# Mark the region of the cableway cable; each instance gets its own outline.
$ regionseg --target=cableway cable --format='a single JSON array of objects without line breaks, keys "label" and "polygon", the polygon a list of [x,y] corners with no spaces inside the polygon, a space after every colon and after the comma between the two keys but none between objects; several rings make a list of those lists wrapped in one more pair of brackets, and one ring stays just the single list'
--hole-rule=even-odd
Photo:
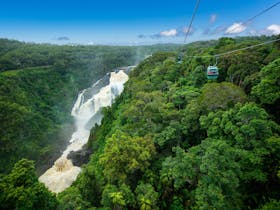
[{"label": "cableway cable", "polygon": [[[212,55],[202,55],[186,56],[184,57],[195,58],[209,58],[214,57],[216,58],[235,53],[241,51],[254,48],[260,46],[272,43],[278,41],[280,41],[280,38],[277,39],[273,40],[272,40],[257,44],[242,48],[228,51],[223,53],[220,53]],[[280,4],[280,0],[269,7],[263,10],[252,17],[248,19],[248,20],[240,24],[244,26],[248,24],[256,18],[262,15]],[[191,30],[192,24],[195,18],[198,8],[199,8],[200,0],[197,0],[196,3],[194,11],[188,28],[187,29],[187,30],[184,42],[185,43],[187,38],[189,35]],[[233,31],[239,27],[240,27],[240,25],[236,27],[235,27],[228,32],[228,33]]]},{"label": "cableway cable", "polygon": [[[196,0],[196,4],[192,15],[191,20],[189,24],[188,28],[186,28],[187,32],[186,30],[185,40],[184,38],[184,43],[185,43],[187,38],[189,35],[191,31],[192,24],[194,20],[199,7],[200,1],[201,0]],[[181,64],[182,62],[183,53],[181,52],[178,57],[178,59],[177,63]],[[183,31],[184,33],[184,29],[183,27]]]},{"label": "cableway cable", "polygon": [[184,41],[185,44],[187,38],[189,35],[191,31],[192,24],[195,18],[195,16],[199,7],[200,1],[201,0],[197,0],[196,3],[194,11],[189,25],[187,29],[186,35]]},{"label": "cableway cable", "polygon": [[186,56],[184,57],[195,58],[209,58],[216,57],[216,58],[235,53],[241,51],[254,48],[260,46],[268,44],[275,42],[280,41],[280,38],[274,40],[272,40],[257,44],[249,46],[242,48],[229,51],[222,53],[220,53],[212,55],[202,55]]},{"label": "cableway cable", "polygon": [[246,21],[243,23],[242,23],[228,31],[227,34],[228,34],[239,28],[239,27],[248,25],[250,23],[256,18],[262,15],[270,10],[275,7],[279,5],[280,3],[280,1],[278,1],[278,2],[263,10],[254,16],[250,18]]}]

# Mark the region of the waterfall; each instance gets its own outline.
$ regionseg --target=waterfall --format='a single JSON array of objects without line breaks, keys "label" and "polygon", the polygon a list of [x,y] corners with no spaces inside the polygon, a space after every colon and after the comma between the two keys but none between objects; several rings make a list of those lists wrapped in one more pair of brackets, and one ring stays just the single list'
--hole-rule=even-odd
[{"label": "waterfall", "polygon": [[132,67],[127,67],[126,69],[122,69],[118,71],[109,73],[107,75],[90,87],[80,92],[74,105],[71,114],[75,120],[76,130],[69,141],[69,144],[60,157],[55,161],[54,165],[41,176],[39,177],[39,181],[45,184],[50,191],[57,193],[61,192],[70,186],[77,177],[81,170],[81,168],[73,165],[71,160],[67,158],[68,154],[72,151],[76,151],[81,150],[83,146],[87,143],[90,133],[90,129],[96,124],[100,124],[102,117],[101,111],[103,107],[111,106],[114,100],[123,90],[123,85],[129,79],[125,71]]}]

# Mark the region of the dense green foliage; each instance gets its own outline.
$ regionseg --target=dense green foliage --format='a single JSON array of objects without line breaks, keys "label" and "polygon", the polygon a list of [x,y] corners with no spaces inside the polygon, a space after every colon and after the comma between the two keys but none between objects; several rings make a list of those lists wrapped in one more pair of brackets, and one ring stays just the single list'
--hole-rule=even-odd
[{"label": "dense green foliage", "polygon": [[279,101],[279,62],[280,50],[277,43],[219,58],[220,76],[217,82],[206,81],[205,69],[212,61],[206,58],[190,58],[186,55],[199,54],[209,55],[258,43],[265,37],[248,39],[237,39],[223,38],[216,42],[195,43],[187,46],[182,65],[176,62],[177,53],[157,53],[140,63],[131,73],[123,93],[111,108],[105,109],[102,125],[92,130],[89,144],[94,150],[91,159],[67,195],[68,189],[63,193],[64,197],[59,202],[71,197],[70,192],[74,186],[77,196],[84,198],[71,210],[81,206],[84,201],[88,204],[82,208],[96,207],[102,209],[253,209],[257,208],[268,209],[279,206],[280,181],[279,176],[280,146],[280,128],[277,121],[280,117],[278,110],[274,109]]},{"label": "dense green foliage", "polygon": [[[72,99],[77,91],[76,85],[69,75],[62,76],[51,68],[33,68],[31,69],[18,70],[5,72],[0,74],[0,108],[0,121],[1,125],[0,127],[1,141],[0,156],[1,172],[7,171],[13,165],[15,161],[23,157],[35,160],[38,164],[43,164],[46,160],[50,159],[51,154],[55,151],[59,151],[59,147],[65,143],[63,143],[65,136],[59,132],[67,129],[71,129],[71,119],[69,115],[73,101]],[[64,101],[58,99],[65,99]],[[52,140],[57,139],[57,141]]]},{"label": "dense green foliage", "polygon": [[24,159],[23,159],[16,163],[13,169],[9,175],[0,180],[0,197],[1,209],[11,210],[12,209],[26,210],[27,209],[55,209],[57,206],[57,201],[54,194],[50,193],[45,186],[41,183],[39,183],[35,173],[34,162]]},{"label": "dense green foliage", "polygon": [[7,173],[12,167],[14,163],[22,158],[26,158],[35,160],[36,168],[39,173],[45,169],[60,155],[60,151],[64,148],[73,129],[72,119],[70,115],[72,107],[79,90],[87,87],[110,71],[117,67],[123,66],[132,65],[139,61],[156,50],[166,47],[166,49],[176,49],[178,45],[163,45],[135,47],[86,46],[61,46],[42,44],[32,44],[0,39],[0,133],[0,173]]},{"label": "dense green foliage", "polygon": [[[124,91],[111,107],[103,110],[104,117],[101,125],[92,129],[88,145],[94,151],[89,162],[72,186],[57,196],[57,209],[139,209],[143,210],[166,209],[279,209],[280,193],[280,164],[279,85],[279,61],[280,53],[279,42],[224,56],[219,59],[220,76],[216,82],[206,80],[205,68],[215,60],[204,58],[190,58],[189,55],[211,55],[255,44],[275,37],[237,38],[236,39],[222,38],[216,41],[192,43],[181,48],[184,53],[182,64],[177,63],[178,52],[159,52],[141,62],[131,73]],[[19,113],[26,110],[19,109]]]}]

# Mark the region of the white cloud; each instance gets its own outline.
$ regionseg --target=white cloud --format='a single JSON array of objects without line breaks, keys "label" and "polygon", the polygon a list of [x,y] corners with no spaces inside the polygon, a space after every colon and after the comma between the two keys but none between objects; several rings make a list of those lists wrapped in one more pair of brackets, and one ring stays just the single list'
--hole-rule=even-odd
[{"label": "white cloud", "polygon": [[[188,27],[179,27],[175,29],[174,28],[172,29],[165,30],[155,34],[151,35],[138,35],[138,38],[147,38],[158,39],[165,38],[185,36],[188,30]],[[192,35],[195,31],[196,30],[192,27],[191,26],[189,33],[189,35]]]},{"label": "white cloud", "polygon": [[265,35],[269,36],[272,35],[276,35],[280,34],[280,25],[274,24],[268,26],[267,27],[260,30],[251,30],[249,31],[249,35]]},{"label": "white cloud", "polygon": [[217,15],[216,14],[212,14],[209,21],[211,23],[215,23],[217,19]]},{"label": "white cloud", "polygon": [[176,29],[172,29],[164,31],[163,31],[159,33],[160,36],[171,37],[172,36],[176,36],[178,32],[177,31]]},{"label": "white cloud", "polygon": [[225,33],[228,34],[238,34],[243,32],[247,29],[247,25],[246,27],[242,22],[238,23],[235,23],[231,25],[231,26],[226,29]]},{"label": "white cloud", "polygon": [[271,24],[273,25],[268,26],[266,30],[271,34],[273,35],[277,35],[280,34],[280,25],[275,24]]}]

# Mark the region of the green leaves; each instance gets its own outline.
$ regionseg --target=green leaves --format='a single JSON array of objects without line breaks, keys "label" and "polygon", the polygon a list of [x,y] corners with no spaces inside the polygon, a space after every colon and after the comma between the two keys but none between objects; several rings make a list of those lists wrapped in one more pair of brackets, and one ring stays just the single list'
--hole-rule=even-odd
[{"label": "green leaves", "polygon": [[240,175],[240,168],[237,161],[240,157],[239,151],[231,147],[224,141],[220,140],[209,139],[204,141],[198,146],[193,147],[187,152],[178,147],[174,150],[176,154],[175,158],[168,157],[163,163],[161,174],[161,181],[167,185],[174,183],[174,189],[179,189],[188,185],[188,189],[194,189],[194,199],[195,205],[200,209],[205,209],[214,208],[218,209],[230,207],[234,202],[238,202],[239,198],[239,195],[237,191],[239,184],[238,176]]},{"label": "green leaves", "polygon": [[245,102],[246,98],[245,94],[241,88],[231,83],[225,82],[221,82],[223,83],[208,83],[202,87],[202,94],[200,98],[200,103],[209,111],[215,111],[219,109],[226,109],[229,107],[231,107],[238,102],[241,103]]},{"label": "green leaves", "polygon": [[89,208],[89,203],[84,201],[82,196],[78,189],[75,187],[70,187],[65,191],[59,194],[57,198],[59,202],[58,209],[61,210],[74,210],[78,209],[82,210],[87,208],[88,206]]},{"label": "green leaves", "polygon": [[132,137],[118,130],[111,138],[107,139],[106,146],[105,144],[104,152],[101,156],[99,161],[104,170],[103,169],[104,174],[109,181],[112,182],[126,183],[128,178],[132,175],[138,171],[143,171],[150,165],[149,160],[151,160],[155,152],[154,146],[150,138],[146,137]]},{"label": "green leaves", "polygon": [[135,200],[134,195],[131,190],[130,187],[124,184],[123,184],[118,188],[117,186],[108,184],[109,185],[106,185],[103,191],[102,198],[101,202],[103,206],[108,207],[111,209],[122,209],[122,208],[126,209],[126,207],[135,205]]},{"label": "green leaves", "polygon": [[233,108],[227,111],[220,111],[215,113],[211,113],[206,117],[204,116],[200,118],[200,120],[202,127],[207,128],[208,136],[214,138],[223,138],[229,140],[232,144],[236,144],[243,148],[249,150],[258,145],[263,144],[265,139],[271,136],[275,127],[275,123],[268,119],[268,115],[264,110],[253,103],[248,103],[243,106],[238,104]]},{"label": "green leaves", "polygon": [[273,199],[271,200],[261,207],[260,210],[269,210],[276,209],[274,210],[279,209],[280,209],[280,203],[279,199],[278,201]]},{"label": "green leaves", "polygon": [[166,158],[162,165],[161,176],[160,175],[162,182],[166,185],[173,185],[174,182],[174,185],[175,189],[181,188],[181,187],[185,185],[186,182],[191,185],[195,184],[196,182],[196,177],[195,177],[198,164],[198,159],[191,153],[185,153],[185,151],[179,147],[176,147],[173,149],[175,153],[176,151],[176,155],[173,159],[171,156]]},{"label": "green leaves", "polygon": [[1,206],[5,209],[56,209],[57,203],[55,196],[47,190],[43,184],[38,182],[38,180],[35,174],[33,161],[25,160],[27,159],[23,159],[16,163],[11,173],[7,175],[7,176],[0,180],[0,198]]},{"label": "green leaves", "polygon": [[140,208],[140,210],[154,210],[158,209],[158,199],[159,195],[158,192],[156,192],[154,188],[151,184],[147,183],[148,184],[140,183],[137,187],[135,191],[137,196],[137,200]]},{"label": "green leaves", "polygon": [[253,87],[252,92],[252,94],[259,99],[261,103],[266,104],[272,104],[276,102],[280,97],[280,59],[277,59],[271,63],[263,68],[261,71],[261,79],[260,83]]}]

